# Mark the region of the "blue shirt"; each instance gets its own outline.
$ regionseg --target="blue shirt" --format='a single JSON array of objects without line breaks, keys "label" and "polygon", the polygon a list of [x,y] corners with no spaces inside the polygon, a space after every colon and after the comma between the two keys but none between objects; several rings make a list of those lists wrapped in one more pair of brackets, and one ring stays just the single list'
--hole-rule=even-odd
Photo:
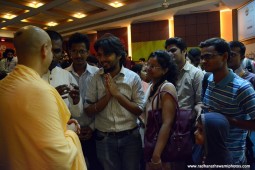
[{"label": "blue shirt", "polygon": [[[205,95],[203,99],[203,103],[209,107],[209,111],[217,112],[227,116],[236,118],[237,119],[246,120],[255,119],[255,92],[251,84],[247,81],[243,79],[238,76],[231,70],[229,70],[229,74],[222,80],[216,84],[213,80],[213,75],[210,75],[208,79],[208,86],[206,90]],[[245,150],[247,131],[230,125],[230,131],[227,140],[226,144],[231,153],[234,160],[234,163],[239,164],[244,162],[245,158]]]}]

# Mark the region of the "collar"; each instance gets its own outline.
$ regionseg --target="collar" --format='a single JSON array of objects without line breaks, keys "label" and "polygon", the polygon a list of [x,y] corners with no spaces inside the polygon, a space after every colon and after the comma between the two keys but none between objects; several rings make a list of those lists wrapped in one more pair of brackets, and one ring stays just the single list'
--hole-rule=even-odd
[{"label": "collar", "polygon": [[233,71],[231,70],[233,69],[229,69],[229,74],[223,79],[218,83],[216,85],[223,88],[224,87],[234,79],[235,75]]},{"label": "collar", "polygon": [[242,67],[241,65],[239,68],[234,71],[236,75],[237,74],[239,77],[243,77],[245,73],[245,71]]},{"label": "collar", "polygon": [[[93,72],[93,66],[89,65],[90,64],[86,63],[86,68],[84,72],[83,72],[84,74],[87,70],[91,75]],[[73,63],[67,68],[65,69],[68,70],[69,72],[73,72],[71,73],[77,74],[74,70]]]},{"label": "collar", "polygon": [[185,64],[181,70],[183,70],[187,71],[191,69],[191,64],[186,60]]}]

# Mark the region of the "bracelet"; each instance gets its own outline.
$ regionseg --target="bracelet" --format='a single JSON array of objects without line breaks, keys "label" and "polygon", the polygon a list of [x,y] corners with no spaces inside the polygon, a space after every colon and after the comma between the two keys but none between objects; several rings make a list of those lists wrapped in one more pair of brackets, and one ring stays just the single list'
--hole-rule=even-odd
[{"label": "bracelet", "polygon": [[94,105],[95,112],[99,112],[97,110],[96,102]]},{"label": "bracelet", "polygon": [[161,164],[161,159],[157,162],[153,162],[151,158],[151,163],[155,165]]}]

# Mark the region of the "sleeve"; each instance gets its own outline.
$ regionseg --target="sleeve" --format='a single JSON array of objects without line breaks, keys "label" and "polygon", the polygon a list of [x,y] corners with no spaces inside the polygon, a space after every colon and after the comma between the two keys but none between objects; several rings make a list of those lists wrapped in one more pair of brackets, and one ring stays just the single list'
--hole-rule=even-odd
[{"label": "sleeve", "polygon": [[[72,115],[72,116],[76,117],[80,117],[80,116],[83,112],[83,104],[81,96],[81,93],[80,95],[80,99],[78,104],[74,105],[73,102],[72,97],[71,99],[70,95],[68,95],[69,105],[69,109]],[[72,83],[78,86],[78,83],[77,82],[70,72],[68,72],[69,76],[70,83],[68,84],[70,85]]]},{"label": "sleeve", "polygon": [[[26,122],[25,131],[29,132],[27,139],[32,140],[35,145],[36,145],[37,151],[44,162],[47,162],[48,169],[59,169],[68,170],[73,169],[75,162],[83,159],[77,157],[80,145],[78,136],[72,131],[66,130],[66,123],[70,116],[69,112],[64,102],[59,100],[62,98],[60,96],[58,101],[55,95],[53,89],[51,91],[48,89],[40,91],[36,89],[30,94],[33,94],[33,97],[26,97],[27,102],[25,103],[30,103],[30,101],[37,101],[32,104],[28,107],[22,107],[28,110],[24,112],[30,112],[26,119],[31,121]],[[34,158],[36,163],[40,164],[36,160],[41,160]],[[40,98],[38,101],[38,96]],[[82,166],[86,166],[81,164],[80,164]],[[85,161],[82,163],[85,164]]]},{"label": "sleeve", "polygon": [[197,70],[197,71],[194,76],[193,83],[194,96],[195,104],[196,105],[201,103],[201,97],[202,87],[202,83],[204,75],[202,71],[201,70]]},{"label": "sleeve", "polygon": [[178,101],[177,92],[175,86],[171,83],[166,83],[162,86],[161,91],[166,91],[170,93],[175,97],[176,101]]},{"label": "sleeve", "polygon": [[255,119],[255,92],[253,88],[250,83],[246,82],[245,82],[238,91],[237,96],[237,101],[244,112],[245,113],[249,115],[251,119]]},{"label": "sleeve", "polygon": [[145,104],[144,97],[145,99],[144,92],[142,87],[142,83],[140,77],[137,75],[135,75],[133,87],[132,92],[132,101],[137,104],[140,109],[143,110],[144,110]]},{"label": "sleeve", "polygon": [[94,74],[94,75],[89,77],[87,80],[87,86],[85,94],[85,97],[84,108],[88,107],[91,104],[97,102],[98,98],[97,91],[97,80],[99,77],[99,75],[98,74]]}]

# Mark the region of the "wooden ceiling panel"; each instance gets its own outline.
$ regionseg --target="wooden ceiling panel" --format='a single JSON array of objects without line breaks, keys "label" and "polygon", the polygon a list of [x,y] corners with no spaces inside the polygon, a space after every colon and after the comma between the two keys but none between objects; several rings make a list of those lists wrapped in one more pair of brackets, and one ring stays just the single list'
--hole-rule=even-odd
[{"label": "wooden ceiling panel", "polygon": [[68,19],[67,17],[63,16],[64,17],[58,16],[53,16],[42,13],[39,13],[39,14],[32,17],[28,18],[28,20],[36,21],[45,23],[46,22],[50,22],[52,21],[57,22]]},{"label": "wooden ceiling panel", "polygon": [[19,15],[25,12],[24,10],[14,7],[3,5],[0,3],[0,10],[1,8],[0,12],[0,16],[1,18],[3,14],[4,15],[8,13],[11,14]]},{"label": "wooden ceiling panel", "polygon": [[70,1],[66,3],[59,6],[55,8],[53,8],[53,10],[56,9],[60,11],[76,13],[79,12],[85,13],[90,12],[96,10],[98,10],[98,7],[91,5],[82,1]]}]

